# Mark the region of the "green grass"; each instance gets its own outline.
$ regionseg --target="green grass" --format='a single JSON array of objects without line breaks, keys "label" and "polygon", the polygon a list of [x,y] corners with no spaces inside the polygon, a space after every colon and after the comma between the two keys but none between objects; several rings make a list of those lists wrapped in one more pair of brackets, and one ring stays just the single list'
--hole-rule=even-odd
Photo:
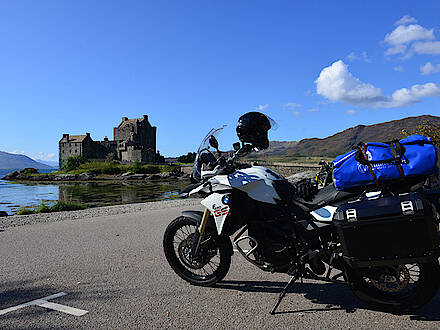
[{"label": "green grass", "polygon": [[87,208],[87,206],[83,204],[74,202],[58,202],[55,204],[51,206],[49,206],[43,202],[41,204],[35,207],[21,207],[16,213],[16,215],[25,215],[41,213],[46,213],[63,211],[82,210]]},{"label": "green grass", "polygon": [[174,170],[176,166],[168,165],[142,164],[138,163],[130,164],[120,164],[116,162],[101,162],[91,161],[80,165],[75,169],[67,171],[63,170],[57,171],[52,174],[71,174],[92,173],[98,175],[112,175],[130,172],[138,174],[155,174],[159,173],[170,172]]}]

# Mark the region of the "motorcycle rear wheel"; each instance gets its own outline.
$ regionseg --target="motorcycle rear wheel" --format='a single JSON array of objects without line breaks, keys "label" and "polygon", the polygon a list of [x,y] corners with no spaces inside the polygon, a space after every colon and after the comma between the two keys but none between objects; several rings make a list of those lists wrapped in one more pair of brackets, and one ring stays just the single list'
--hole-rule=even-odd
[{"label": "motorcycle rear wheel", "polygon": [[177,275],[186,281],[194,285],[203,286],[212,286],[224,278],[228,272],[231,265],[232,245],[229,239],[223,238],[216,235],[210,228],[206,228],[204,236],[200,248],[200,255],[198,260],[191,260],[189,253],[191,249],[193,241],[193,236],[198,227],[197,222],[193,219],[181,216],[172,221],[168,226],[164,234],[163,245],[166,258],[168,262]]},{"label": "motorcycle rear wheel", "polygon": [[350,285],[353,292],[358,298],[374,308],[385,311],[402,313],[415,311],[430,301],[435,295],[439,287],[439,282],[440,268],[437,260],[429,263],[410,264],[406,264],[384,267],[373,267],[375,271],[383,272],[383,274],[374,278],[361,270],[352,269],[348,271]]}]

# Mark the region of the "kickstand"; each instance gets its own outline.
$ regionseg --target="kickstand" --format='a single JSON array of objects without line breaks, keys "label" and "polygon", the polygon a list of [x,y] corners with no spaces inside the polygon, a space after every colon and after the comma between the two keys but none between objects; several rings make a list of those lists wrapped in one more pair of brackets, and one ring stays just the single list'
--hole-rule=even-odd
[{"label": "kickstand", "polygon": [[284,288],[282,292],[281,292],[277,301],[273,308],[270,312],[271,315],[274,315],[282,300],[290,288],[298,278],[297,275],[293,275],[287,284]]}]

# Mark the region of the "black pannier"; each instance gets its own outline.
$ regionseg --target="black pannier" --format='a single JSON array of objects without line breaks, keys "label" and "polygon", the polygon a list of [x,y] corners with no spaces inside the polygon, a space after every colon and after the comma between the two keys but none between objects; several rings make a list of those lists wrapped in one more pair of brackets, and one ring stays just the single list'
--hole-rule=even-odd
[{"label": "black pannier", "polygon": [[416,193],[410,193],[402,195],[363,200],[345,203],[338,207],[333,219],[335,225],[342,244],[344,259],[353,267],[389,265],[400,263],[424,262],[438,256],[439,244],[437,225],[434,221],[435,216],[435,210],[432,204]]}]

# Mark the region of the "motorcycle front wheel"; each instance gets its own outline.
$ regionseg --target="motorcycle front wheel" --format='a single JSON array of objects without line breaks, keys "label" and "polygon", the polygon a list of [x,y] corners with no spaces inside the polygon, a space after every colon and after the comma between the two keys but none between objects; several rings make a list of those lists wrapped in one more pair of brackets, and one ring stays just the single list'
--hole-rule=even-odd
[{"label": "motorcycle front wheel", "polygon": [[193,219],[181,216],[172,221],[168,226],[164,234],[163,245],[166,258],[168,262],[177,275],[186,281],[194,285],[203,286],[211,286],[224,278],[228,272],[231,265],[232,245],[229,239],[223,238],[216,235],[210,228],[206,228],[204,236],[201,242],[199,255],[194,260],[190,254],[193,242],[194,234],[198,229],[197,222]]},{"label": "motorcycle front wheel", "polygon": [[430,263],[424,263],[404,264],[389,266],[377,267],[373,267],[366,269],[352,269],[348,272],[351,288],[354,294],[361,300],[365,302],[373,308],[386,311],[403,313],[415,311],[428,302],[434,297],[439,287],[439,281],[440,269],[437,260]]}]

